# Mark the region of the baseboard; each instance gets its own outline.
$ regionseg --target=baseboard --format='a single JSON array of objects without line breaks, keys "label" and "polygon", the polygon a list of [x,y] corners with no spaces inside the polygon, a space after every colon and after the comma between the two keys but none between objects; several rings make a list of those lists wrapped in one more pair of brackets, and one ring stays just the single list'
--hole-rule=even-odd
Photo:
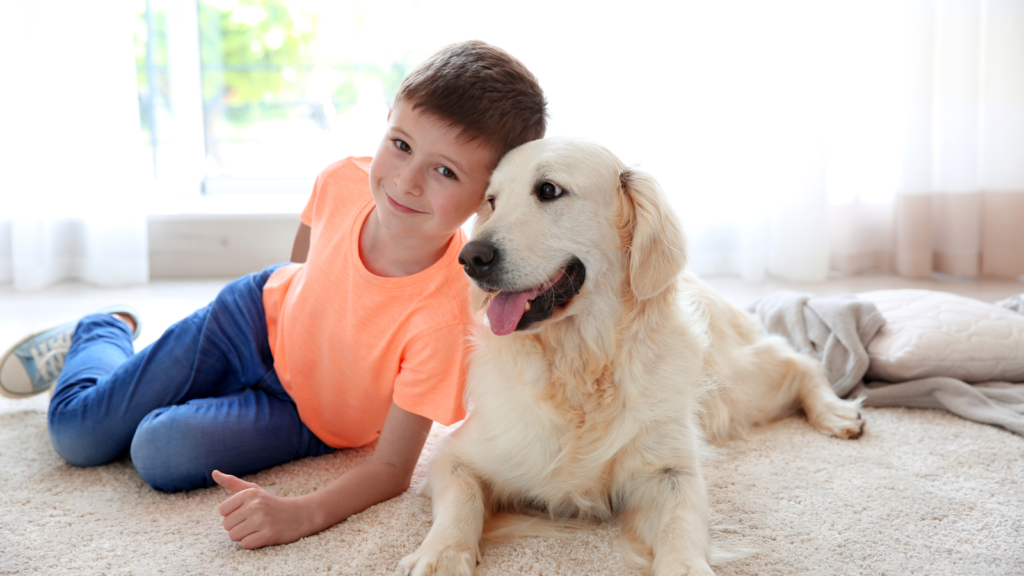
[{"label": "baseboard", "polygon": [[148,235],[151,279],[190,278],[228,278],[240,276],[289,259],[300,220],[297,214],[221,215],[189,215],[151,215],[148,220]]}]

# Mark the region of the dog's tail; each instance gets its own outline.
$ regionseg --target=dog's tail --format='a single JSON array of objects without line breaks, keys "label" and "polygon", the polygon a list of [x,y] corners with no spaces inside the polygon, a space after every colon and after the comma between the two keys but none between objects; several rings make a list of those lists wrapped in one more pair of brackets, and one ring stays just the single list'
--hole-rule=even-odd
[{"label": "dog's tail", "polygon": [[[568,537],[582,530],[596,530],[601,524],[596,521],[572,518],[562,519],[554,519],[541,513],[533,514],[514,512],[499,512],[486,521],[483,532],[483,541],[488,544],[512,542],[522,538],[533,537],[563,538]],[[718,566],[754,555],[759,551],[748,542],[736,539],[737,528],[722,523],[722,518],[712,518],[712,548],[709,563],[713,566]],[[611,537],[618,542],[618,552],[624,563],[632,573],[642,576],[649,575],[653,560],[653,553],[650,548],[624,533],[617,538]]]},{"label": "dog's tail", "polygon": [[742,532],[740,527],[725,523],[725,518],[720,516],[712,516],[710,528],[712,539],[711,559],[709,563],[713,566],[717,566],[744,559],[757,554],[759,550],[748,537],[741,536]]},{"label": "dog's tail", "polygon": [[[723,518],[715,516],[711,520],[710,530],[712,539],[710,557],[708,561],[711,566],[721,566],[725,564],[750,557],[758,553],[758,549],[752,546],[750,541],[737,538],[738,528],[733,526],[722,523]],[[624,563],[634,574],[641,576],[650,576],[654,557],[652,549],[629,534],[623,533],[618,542],[618,552]]]},{"label": "dog's tail", "polygon": [[502,511],[496,514],[487,520],[484,525],[482,539],[490,543],[497,543],[510,542],[527,537],[567,537],[581,530],[594,529],[597,523],[573,518],[555,519],[539,514],[535,515],[523,513]]}]

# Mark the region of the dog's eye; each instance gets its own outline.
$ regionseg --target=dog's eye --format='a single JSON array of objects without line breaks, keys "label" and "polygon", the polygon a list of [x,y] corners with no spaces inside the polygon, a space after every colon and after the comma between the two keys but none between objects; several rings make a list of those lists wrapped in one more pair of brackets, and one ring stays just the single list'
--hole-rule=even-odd
[{"label": "dog's eye", "polygon": [[492,196],[487,198],[487,200],[489,203],[492,210],[493,212],[495,208],[495,198]]},{"label": "dog's eye", "polygon": [[552,200],[562,195],[564,190],[555,184],[548,182],[543,182],[539,187],[537,192],[538,196],[541,200]]}]

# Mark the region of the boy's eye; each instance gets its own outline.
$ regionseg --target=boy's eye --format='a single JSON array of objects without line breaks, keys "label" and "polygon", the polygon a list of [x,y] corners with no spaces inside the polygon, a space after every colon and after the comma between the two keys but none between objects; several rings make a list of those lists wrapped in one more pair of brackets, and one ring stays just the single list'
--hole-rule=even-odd
[{"label": "boy's eye", "polygon": [[441,166],[436,169],[440,174],[446,178],[454,179],[456,177],[455,173],[445,166]]},{"label": "boy's eye", "polygon": [[396,147],[400,150],[407,153],[411,152],[411,147],[407,143],[399,139],[394,140]]}]

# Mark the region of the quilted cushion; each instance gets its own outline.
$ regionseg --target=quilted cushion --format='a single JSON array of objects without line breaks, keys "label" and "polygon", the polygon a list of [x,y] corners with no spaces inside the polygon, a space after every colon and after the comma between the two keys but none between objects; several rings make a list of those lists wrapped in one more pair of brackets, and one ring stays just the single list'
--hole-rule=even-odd
[{"label": "quilted cushion", "polygon": [[874,303],[888,322],[867,347],[871,365],[864,379],[897,382],[935,376],[948,376],[968,382],[1002,381],[1024,382],[1024,315],[978,300],[938,291],[901,289],[866,292],[857,295]]}]

